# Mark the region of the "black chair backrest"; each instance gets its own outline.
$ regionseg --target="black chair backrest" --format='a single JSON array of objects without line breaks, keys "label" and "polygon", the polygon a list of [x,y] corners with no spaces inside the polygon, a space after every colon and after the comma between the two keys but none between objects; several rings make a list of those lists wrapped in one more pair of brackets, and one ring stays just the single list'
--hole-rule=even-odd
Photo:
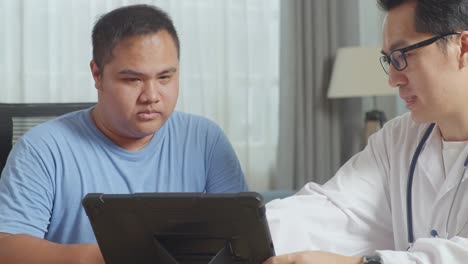
[{"label": "black chair backrest", "polygon": [[28,104],[10,104],[0,103],[0,174],[4,167],[8,156],[8,155],[17,139],[33,126],[66,113],[91,107],[96,103],[50,103]]}]

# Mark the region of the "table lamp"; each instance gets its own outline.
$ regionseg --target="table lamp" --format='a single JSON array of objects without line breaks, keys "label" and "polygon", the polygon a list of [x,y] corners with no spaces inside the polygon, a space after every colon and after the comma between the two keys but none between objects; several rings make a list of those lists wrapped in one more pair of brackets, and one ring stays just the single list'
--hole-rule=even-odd
[{"label": "table lamp", "polygon": [[367,140],[368,136],[381,128],[386,120],[384,112],[376,108],[376,96],[391,95],[397,95],[398,89],[392,88],[388,83],[388,77],[384,72],[379,62],[379,58],[382,54],[380,52],[380,48],[374,47],[346,47],[338,49],[334,63],[332,75],[328,92],[328,98],[373,97],[373,110],[366,112],[365,117],[364,139]]}]

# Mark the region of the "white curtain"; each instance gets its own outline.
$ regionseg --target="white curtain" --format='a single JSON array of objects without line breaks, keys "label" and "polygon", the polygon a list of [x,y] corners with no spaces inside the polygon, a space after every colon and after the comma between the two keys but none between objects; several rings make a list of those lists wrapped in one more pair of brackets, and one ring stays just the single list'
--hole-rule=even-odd
[{"label": "white curtain", "polygon": [[276,166],[275,162],[278,131],[279,0],[168,0],[164,1],[102,0],[0,0],[0,103],[77,102],[93,102],[97,98],[88,66],[91,58],[91,30],[98,16],[121,5],[141,3],[153,4],[167,11],[173,19],[181,40],[181,93],[177,110],[203,115],[217,122],[225,131],[237,152],[251,189],[259,192],[270,189],[270,176]]}]

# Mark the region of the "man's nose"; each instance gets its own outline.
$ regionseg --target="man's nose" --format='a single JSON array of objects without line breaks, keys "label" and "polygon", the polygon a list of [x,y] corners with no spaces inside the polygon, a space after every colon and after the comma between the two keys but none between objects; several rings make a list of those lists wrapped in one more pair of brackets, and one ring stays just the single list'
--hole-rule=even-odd
[{"label": "man's nose", "polygon": [[394,87],[398,87],[403,86],[407,84],[408,80],[405,74],[401,71],[396,70],[394,66],[390,64],[388,68],[388,82],[390,86]]},{"label": "man's nose", "polygon": [[140,101],[143,103],[156,103],[160,101],[160,91],[159,93],[160,88],[157,82],[153,81],[148,81],[144,86],[143,90],[140,96]]}]

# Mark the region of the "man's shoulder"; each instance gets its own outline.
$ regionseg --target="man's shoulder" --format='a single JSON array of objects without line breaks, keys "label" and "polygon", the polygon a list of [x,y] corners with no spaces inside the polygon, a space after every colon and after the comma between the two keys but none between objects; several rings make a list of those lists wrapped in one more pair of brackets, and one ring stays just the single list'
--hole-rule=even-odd
[{"label": "man's shoulder", "polygon": [[[94,137],[83,136],[88,130],[83,126],[85,126],[83,118],[86,117],[86,110],[82,110],[69,113],[39,124],[31,128],[14,143],[11,152],[12,159],[37,159],[52,160],[54,156],[58,155],[62,157],[70,156],[68,155],[77,149],[77,147],[83,146],[83,142],[89,138],[93,138]],[[49,163],[46,165],[50,165],[54,163]]]},{"label": "man's shoulder", "polygon": [[89,112],[89,109],[85,109],[72,112],[59,116],[38,124],[29,129],[23,136],[26,139],[30,141],[35,142],[38,140],[50,137],[57,137],[62,138],[69,134],[73,134],[84,129],[84,127],[86,124],[85,120],[86,116]]},{"label": "man's shoulder", "polygon": [[410,112],[403,114],[394,118],[386,123],[383,128],[382,132],[395,140],[397,139],[402,140],[400,139],[413,140],[410,138],[419,138],[422,133],[426,130],[429,125],[429,123],[418,122],[413,120]]},{"label": "man's shoulder", "polygon": [[213,121],[209,118],[194,114],[182,112],[174,111],[168,121],[170,126],[175,128],[182,129],[189,131],[194,130],[220,130],[220,127]]},{"label": "man's shoulder", "polygon": [[414,121],[412,117],[410,112],[408,112],[398,116],[387,122],[386,126],[389,126],[395,129],[404,128],[423,128],[428,126],[428,124],[426,123]]}]

